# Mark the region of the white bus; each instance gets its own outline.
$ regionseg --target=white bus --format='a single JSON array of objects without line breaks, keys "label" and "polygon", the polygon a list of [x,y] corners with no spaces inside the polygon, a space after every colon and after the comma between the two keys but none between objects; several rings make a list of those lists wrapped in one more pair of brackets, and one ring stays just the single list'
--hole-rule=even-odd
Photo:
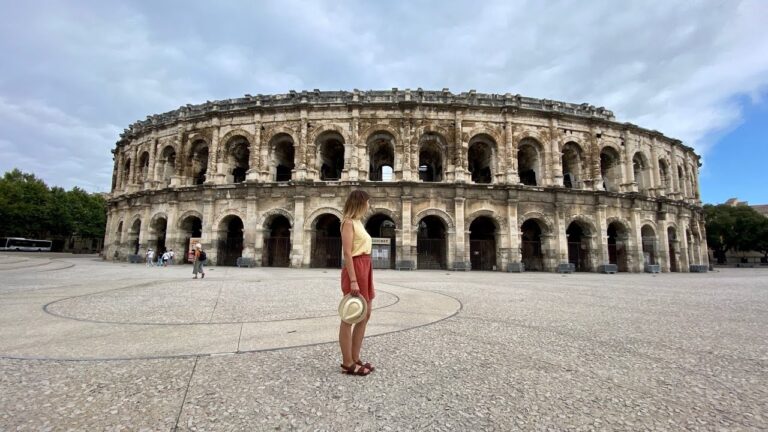
[{"label": "white bus", "polygon": [[11,237],[6,238],[0,238],[0,251],[25,251],[50,252],[52,242],[48,240],[37,240]]}]

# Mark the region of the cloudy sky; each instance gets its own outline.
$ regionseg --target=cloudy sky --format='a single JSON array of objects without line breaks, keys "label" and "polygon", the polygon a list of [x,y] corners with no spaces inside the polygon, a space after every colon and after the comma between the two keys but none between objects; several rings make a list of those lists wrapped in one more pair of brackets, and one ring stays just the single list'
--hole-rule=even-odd
[{"label": "cloudy sky", "polygon": [[132,122],[188,104],[252,94],[308,90],[415,88],[507,93],[604,106],[614,111],[619,121],[629,121],[682,140],[703,155],[702,192],[704,202],[721,202],[734,195],[754,203],[768,203],[763,173],[768,155],[768,100],[768,1],[552,1],[275,1],[24,1],[3,0],[0,22],[0,172],[16,167],[38,175],[51,185],[106,191],[110,188],[112,163],[110,152],[120,132]]}]

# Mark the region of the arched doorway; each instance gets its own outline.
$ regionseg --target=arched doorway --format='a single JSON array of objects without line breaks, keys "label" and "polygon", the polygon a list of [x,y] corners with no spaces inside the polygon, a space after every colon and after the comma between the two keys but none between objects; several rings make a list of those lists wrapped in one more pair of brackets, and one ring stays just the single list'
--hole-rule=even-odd
[{"label": "arched doorway", "polygon": [[342,250],[340,226],[340,221],[338,217],[332,214],[323,214],[316,219],[313,234],[311,258],[310,266],[314,268],[340,268],[342,260]]},{"label": "arched doorway", "polygon": [[284,215],[276,215],[269,220],[266,224],[264,243],[262,258],[262,266],[267,267],[290,267],[290,262],[291,240],[290,241],[291,227],[289,220]]},{"label": "arched doorway", "polygon": [[237,264],[237,258],[242,257],[243,243],[243,230],[244,226],[242,220],[237,216],[231,215],[224,218],[219,225],[218,232],[219,236],[217,244],[217,265],[226,266],[233,266]]},{"label": "arched doorway", "polygon": [[658,264],[658,260],[657,251],[658,251],[656,234],[652,226],[648,225],[644,225],[641,229],[642,247],[644,265],[654,265]]},{"label": "arched doorway", "polygon": [[198,140],[193,143],[189,161],[188,162],[189,171],[192,177],[192,183],[195,185],[202,185],[206,180],[209,155],[209,149],[207,143],[202,140]]},{"label": "arched doorway", "polygon": [[447,269],[447,230],[442,220],[436,216],[426,216],[418,223],[417,244],[417,269]]},{"label": "arched doorway", "polygon": [[149,158],[150,160],[149,152],[145,151],[141,155],[139,159],[139,165],[140,171],[136,175],[136,183],[142,183],[146,181],[150,180],[149,175]]},{"label": "arched doorway", "polygon": [[171,178],[176,174],[176,150],[171,146],[166,146],[160,154],[160,159],[156,164],[156,179],[161,182],[161,185],[168,187],[171,183]]},{"label": "arched doorway", "polygon": [[618,222],[615,221],[610,223],[607,230],[608,238],[608,255],[609,263],[617,265],[617,271],[621,272],[625,272],[629,271],[627,249],[627,243],[629,236],[629,231],[625,226]]},{"label": "arched doorway", "polygon": [[[367,232],[374,240],[372,255],[373,264],[374,268],[381,268],[394,269],[396,261],[396,224],[390,217],[384,214],[378,213],[371,216],[366,223],[365,227]],[[377,242],[383,242],[386,238],[390,244],[377,244]]]},{"label": "arched doorway", "polygon": [[492,175],[493,157],[495,146],[495,141],[490,137],[484,134],[472,138],[469,143],[467,157],[468,169],[471,174],[471,178],[474,183],[492,183]]},{"label": "arched doorway", "polygon": [[282,132],[276,136],[271,140],[270,147],[272,151],[272,164],[275,168],[274,177],[275,181],[280,182],[290,181],[292,178],[292,171],[295,167],[295,151],[294,142],[291,136]]},{"label": "arched doorway", "polygon": [[600,157],[600,169],[603,182],[603,189],[610,192],[619,192],[622,181],[621,166],[621,159],[617,151],[610,147],[606,147],[601,150]]},{"label": "arched doorway", "polygon": [[445,141],[439,134],[433,133],[426,133],[421,137],[419,145],[418,167],[419,179],[424,182],[441,182],[443,179],[443,150],[445,147]]},{"label": "arched doorway", "polygon": [[183,239],[183,249],[184,251],[183,262],[187,263],[190,262],[189,255],[190,240],[193,238],[202,238],[202,221],[199,217],[192,215],[186,217],[181,221],[179,226],[180,230],[180,234]]},{"label": "arched doorway", "polygon": [[650,185],[650,181],[648,173],[649,169],[649,164],[647,159],[642,152],[636,152],[633,158],[633,171],[636,183],[638,187],[638,191],[645,193]]},{"label": "arched doorway", "polygon": [[568,142],[563,146],[561,159],[563,178],[563,186],[567,188],[580,189],[582,188],[581,177],[582,169],[584,165],[583,157],[583,153],[579,145],[574,142]]},{"label": "arched doorway", "polygon": [[227,181],[235,183],[241,183],[245,181],[247,173],[250,167],[250,143],[244,136],[235,136],[226,143],[225,148],[225,163],[227,168],[225,170],[229,176]]},{"label": "arched doorway", "polygon": [[577,221],[573,221],[569,225],[566,231],[566,235],[568,248],[568,262],[574,265],[576,271],[590,271],[590,241],[589,230]]},{"label": "arched doorway", "polygon": [[138,254],[140,248],[139,237],[141,229],[141,219],[135,220],[130,229],[128,235],[128,243],[132,254]]},{"label": "arched doorway", "polygon": [[478,270],[493,271],[497,269],[496,240],[497,231],[495,223],[490,217],[484,216],[480,216],[473,220],[469,227],[470,233],[470,261],[472,270]]},{"label": "arched doorway", "polygon": [[394,166],[394,139],[391,134],[384,132],[380,132],[372,135],[368,138],[369,170],[369,180],[374,181],[392,181],[392,170]]},{"label": "arched doorway", "polygon": [[162,255],[166,250],[166,243],[167,221],[166,217],[159,217],[152,221],[150,226],[153,236],[152,243],[154,243],[154,247],[156,252],[156,256]]},{"label": "arched doorway", "polygon": [[536,186],[540,183],[541,177],[541,163],[539,155],[539,145],[537,141],[531,138],[527,138],[519,143],[517,158],[518,160],[518,169],[520,181],[523,185]]},{"label": "arched doorway", "polygon": [[667,230],[668,243],[670,272],[679,272],[678,261],[677,262],[678,246],[679,242],[677,239],[677,235],[675,227],[669,227]]},{"label": "arched doorway", "polygon": [[522,261],[526,271],[540,271],[544,270],[544,257],[542,245],[542,231],[540,223],[532,218],[524,222],[521,227],[521,249]]},{"label": "arched doorway", "polygon": [[328,132],[321,135],[318,139],[319,156],[318,161],[320,172],[320,180],[327,181],[333,181],[341,179],[342,172],[344,169],[344,140],[342,136],[336,132]]}]

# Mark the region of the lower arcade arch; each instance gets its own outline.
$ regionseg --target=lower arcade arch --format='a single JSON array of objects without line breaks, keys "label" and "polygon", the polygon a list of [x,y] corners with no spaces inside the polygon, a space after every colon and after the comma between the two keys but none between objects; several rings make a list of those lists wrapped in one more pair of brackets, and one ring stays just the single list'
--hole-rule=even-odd
[{"label": "lower arcade arch", "polygon": [[485,216],[480,216],[473,220],[469,227],[470,262],[472,270],[478,270],[493,271],[497,269],[497,241],[498,231],[495,223],[492,218]]},{"label": "lower arcade arch", "polygon": [[141,230],[141,219],[136,219],[129,230],[128,235],[128,244],[130,248],[132,254],[138,254],[140,246],[139,239],[140,234]]},{"label": "lower arcade arch", "polygon": [[668,227],[667,232],[668,242],[668,246],[669,272],[680,272],[678,260],[679,252],[679,241],[677,238],[677,230],[673,227]]},{"label": "lower arcade arch", "polygon": [[185,252],[183,258],[183,262],[187,263],[192,261],[189,256],[190,242],[192,238],[200,239],[202,236],[202,219],[199,217],[194,215],[190,215],[183,218],[179,224],[179,232],[180,236],[183,240],[183,245]]},{"label": "lower arcade arch", "polygon": [[341,233],[340,229],[341,223],[337,216],[329,213],[321,214],[315,221],[312,238],[310,267],[317,268],[340,268],[342,260],[342,250]]},{"label": "lower arcade arch", "polygon": [[217,247],[217,265],[228,266],[233,266],[237,264],[237,259],[242,256],[244,241],[243,230],[244,226],[240,217],[233,215],[229,215],[222,220],[219,224],[218,230]]},{"label": "lower arcade arch", "polygon": [[584,224],[577,221],[573,221],[569,225],[566,231],[566,235],[568,252],[568,262],[574,266],[576,271],[584,272],[592,270],[591,259],[591,233],[589,228]]},{"label": "lower arcade arch", "polygon": [[658,264],[658,242],[654,228],[650,225],[645,224],[641,229],[642,247],[644,265],[654,265]]},{"label": "lower arcade arch", "polygon": [[617,266],[617,272],[625,272],[629,271],[628,254],[628,250],[629,230],[621,223],[614,221],[609,224],[607,229],[608,241],[608,262]]},{"label": "lower arcade arch", "polygon": [[394,269],[396,261],[396,224],[389,216],[381,213],[378,213],[371,216],[368,220],[365,225],[366,230],[373,240],[372,251],[372,259],[374,268]]},{"label": "lower arcade arch", "polygon": [[161,256],[166,250],[167,219],[164,217],[157,217],[150,223],[150,239],[147,246],[154,248],[157,256]]},{"label": "lower arcade arch", "polygon": [[543,244],[542,239],[543,235],[542,224],[535,219],[527,219],[521,226],[521,257],[526,271],[544,271],[544,261]]},{"label": "lower arcade arch", "polygon": [[291,227],[290,222],[284,215],[276,215],[265,223],[263,252],[262,255],[262,266],[267,267],[290,267],[291,237]]},{"label": "lower arcade arch", "polygon": [[430,215],[420,220],[417,226],[417,269],[447,269],[447,231],[445,223],[438,216]]}]

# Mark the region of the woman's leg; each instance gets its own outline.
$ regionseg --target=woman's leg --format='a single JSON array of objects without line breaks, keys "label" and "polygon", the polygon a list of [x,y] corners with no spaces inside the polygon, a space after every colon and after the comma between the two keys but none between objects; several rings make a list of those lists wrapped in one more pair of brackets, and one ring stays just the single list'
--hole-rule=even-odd
[{"label": "woman's leg", "polygon": [[352,325],[342,321],[340,324],[339,333],[339,343],[342,354],[342,364],[347,366],[351,365],[354,361],[352,353]]},{"label": "woman's leg", "polygon": [[352,344],[351,348],[352,352],[352,360],[356,362],[360,360],[360,353],[363,339],[364,339],[367,323],[369,321],[371,314],[371,309],[372,305],[371,302],[368,302],[368,314],[364,320],[354,325],[352,332]]}]

